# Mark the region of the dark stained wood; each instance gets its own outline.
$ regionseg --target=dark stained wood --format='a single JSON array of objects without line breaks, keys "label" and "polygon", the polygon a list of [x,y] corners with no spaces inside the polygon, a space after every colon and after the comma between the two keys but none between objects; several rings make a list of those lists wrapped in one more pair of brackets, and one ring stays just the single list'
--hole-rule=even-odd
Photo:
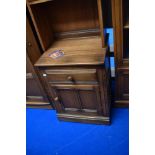
[{"label": "dark stained wood", "polygon": [[26,107],[28,108],[41,109],[50,109],[50,110],[54,108],[50,105],[49,104],[47,105],[43,104],[45,105],[33,105],[28,103],[30,102],[27,102]]},{"label": "dark stained wood", "polygon": [[100,28],[99,27],[97,4],[96,0],[84,0],[86,1],[80,0],[76,1],[72,0],[58,0],[52,2],[48,5],[49,15],[49,19],[50,21],[54,32],[65,32],[77,30],[84,30],[96,28]]},{"label": "dark stained wood", "polygon": [[[52,45],[41,57],[37,62],[35,65],[36,66],[57,66],[78,65],[82,65],[103,64],[106,51],[106,48],[102,48],[101,46],[101,42],[100,37],[92,36],[94,37],[85,37],[70,39],[63,39],[59,40]],[[59,49],[63,51],[64,52],[64,56],[60,57],[62,58],[54,59],[50,57],[49,58],[49,54],[54,51]]]},{"label": "dark stained wood", "polygon": [[32,5],[42,3],[53,1],[54,0],[28,0],[29,4]]},{"label": "dark stained wood", "polygon": [[116,92],[117,90],[116,95],[116,103],[117,101],[118,100],[123,100],[128,101],[129,99],[129,73],[128,69],[119,68],[118,70],[117,68],[116,83]]},{"label": "dark stained wood", "polygon": [[42,54],[40,50],[37,42],[32,30],[28,17],[26,17],[26,46],[27,54],[28,54],[30,59],[33,65],[35,63],[41,55]]},{"label": "dark stained wood", "polygon": [[112,9],[111,0],[102,0],[102,7],[103,17],[104,25],[102,25],[106,28],[112,28]]},{"label": "dark stained wood", "polygon": [[63,114],[59,113],[58,112],[57,116],[60,121],[68,121],[82,123],[87,123],[98,124],[102,124],[109,125],[110,123],[110,119],[111,118],[102,116],[94,115],[95,116],[90,115],[86,114],[88,115],[79,114],[81,115],[77,114],[72,113],[74,114],[61,113]]},{"label": "dark stained wood", "polygon": [[123,0],[122,3],[122,10],[123,22],[124,28],[129,28],[129,0]]},{"label": "dark stained wood", "polygon": [[[38,66],[39,71],[43,81],[45,81],[46,85],[46,87],[48,90],[51,97],[51,101],[53,101],[54,106],[56,109],[58,113],[58,118],[61,120],[74,121],[74,117],[76,122],[83,122],[107,124],[110,123],[110,101],[108,96],[109,94],[110,93],[106,91],[109,91],[107,87],[109,87],[108,80],[108,76],[106,70],[104,69],[104,65],[102,66],[87,66],[83,65],[85,66],[58,66],[60,67],[54,66],[48,66],[46,67]],[[74,80],[73,82],[65,82],[69,79],[67,79],[68,75],[72,76]],[[84,120],[84,118],[80,119],[80,115],[82,118],[82,115],[86,115]],[[58,79],[56,82],[54,80]],[[101,75],[101,77],[98,76]],[[68,116],[71,115],[71,117]],[[93,117],[92,119],[90,118]],[[102,119],[103,116],[103,121]]]},{"label": "dark stained wood", "polygon": [[[32,9],[28,2],[27,0],[27,7],[28,9],[33,23],[41,45],[43,51],[45,51],[50,45],[53,40],[53,32],[51,28],[50,27],[47,16],[46,17],[46,13],[47,11],[45,7],[41,7],[37,5],[39,7],[32,6]],[[38,13],[38,12],[44,12],[39,14]]]},{"label": "dark stained wood", "polygon": [[127,21],[124,25],[125,30],[126,29],[129,29],[129,21]]},{"label": "dark stained wood", "polygon": [[124,100],[120,99],[122,100],[116,100],[114,106],[114,107],[119,108],[129,108],[129,100]]},{"label": "dark stained wood", "polygon": [[102,109],[100,105],[101,105],[101,103],[99,95],[99,86],[97,85],[54,85],[50,84],[52,85],[50,86],[54,88],[56,92],[56,97],[54,98],[58,97],[59,103],[60,101],[62,108],[65,110],[62,112],[77,111],[77,112],[79,111],[82,113],[91,112],[95,112],[99,114],[102,114]]},{"label": "dark stained wood", "polygon": [[99,36],[100,32],[100,29],[96,28],[96,29],[81,30],[75,31],[63,32],[55,33],[55,36],[56,40],[60,39],[69,38],[84,37]]},{"label": "dark stained wood", "polygon": [[[110,113],[109,86],[109,67],[107,59],[107,51],[106,40],[104,32],[103,19],[102,4],[101,0],[52,0],[54,1],[46,0],[27,0],[27,5],[37,34],[44,53],[35,64],[35,67],[39,74],[39,77],[50,101],[57,112],[58,119],[63,120],[79,122],[106,124],[110,124]],[[64,55],[56,59],[50,57],[51,53],[59,50],[63,51]],[[28,74],[28,78],[32,77]]]},{"label": "dark stained wood", "polygon": [[58,84],[63,83],[72,84],[87,83],[88,85],[89,81],[91,83],[97,83],[97,76],[96,69],[84,69],[78,68],[73,70],[73,68],[71,69],[45,69],[43,74],[47,76],[48,82],[51,83],[55,84],[58,83]]},{"label": "dark stained wood", "polygon": [[[43,51],[45,51],[55,42],[56,38],[66,37],[67,39],[68,37],[87,36],[96,35],[101,36],[102,43],[102,47],[106,46],[105,45],[105,35],[103,32],[103,20],[102,5],[101,0],[80,0],[76,1],[72,0],[52,0],[54,1],[46,0],[37,0],[29,1],[27,0],[27,6],[33,21],[40,43],[42,47]],[[93,31],[96,30],[98,31]]]},{"label": "dark stained wood", "polygon": [[[124,31],[124,26],[125,26],[125,29],[126,29],[127,26],[128,28],[129,20],[128,22],[129,18],[130,17],[125,17],[128,19],[126,20],[124,25],[123,16],[124,14],[123,9],[126,10],[128,10],[128,8],[123,8],[123,2],[127,1],[129,0],[112,0],[113,12],[113,18],[114,34],[114,46],[115,46],[114,48],[115,52],[116,66],[126,66],[130,65],[127,63],[129,63],[127,58],[124,58],[124,55],[122,54],[126,53],[123,51],[127,49],[125,48],[130,48],[125,46],[124,46],[124,42],[129,36],[128,37],[129,33],[128,35],[124,35],[124,32],[129,31],[127,30]],[[126,43],[125,43],[126,46],[128,44]],[[126,4],[125,6],[127,7]]]},{"label": "dark stained wood", "polygon": [[116,82],[115,99],[115,103],[117,107],[121,107],[120,106],[124,107],[128,107],[129,99],[129,0],[112,0],[112,9],[114,33],[114,52],[116,64]]},{"label": "dark stained wood", "polygon": [[102,14],[103,16],[102,9],[102,0],[97,0],[98,6],[99,22],[100,26],[100,30],[102,42],[102,47],[106,46],[105,45],[105,41],[104,34],[105,33],[103,28],[104,22],[103,24],[103,19]]},{"label": "dark stained wood", "polygon": [[26,76],[27,74],[26,81],[26,101],[27,105],[35,105],[37,108],[37,106],[41,106],[42,104],[42,108],[43,107],[48,105],[51,106],[43,89],[36,73],[28,56],[27,54],[26,61]]},{"label": "dark stained wood", "polygon": [[32,24],[31,26],[30,20],[27,16],[26,19],[26,52],[27,50],[26,57],[26,103],[28,107],[36,107],[47,108],[47,107],[51,109],[52,107],[50,104],[48,99],[47,98],[46,94],[43,89],[39,79],[36,71],[33,66],[33,65],[41,55],[41,51],[36,40],[34,33],[32,29]]}]

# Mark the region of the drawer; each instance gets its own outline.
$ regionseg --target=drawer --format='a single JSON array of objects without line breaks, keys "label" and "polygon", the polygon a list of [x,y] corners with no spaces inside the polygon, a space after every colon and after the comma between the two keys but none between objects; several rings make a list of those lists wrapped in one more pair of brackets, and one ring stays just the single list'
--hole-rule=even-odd
[{"label": "drawer", "polygon": [[49,70],[44,70],[43,74],[46,78],[49,83],[73,83],[71,84],[78,83],[93,83],[91,84],[95,83],[96,85],[97,81],[97,78],[96,69],[72,69],[74,70],[69,69],[63,70],[65,69],[61,70],[51,69],[52,70],[47,69]]}]

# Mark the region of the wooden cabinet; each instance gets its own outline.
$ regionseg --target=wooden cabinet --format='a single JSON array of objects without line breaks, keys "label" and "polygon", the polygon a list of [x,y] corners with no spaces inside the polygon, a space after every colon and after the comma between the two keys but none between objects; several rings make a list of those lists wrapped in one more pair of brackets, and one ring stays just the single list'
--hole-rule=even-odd
[{"label": "wooden cabinet", "polygon": [[[110,104],[109,77],[106,70],[104,65],[84,66],[58,66],[41,66],[40,61],[41,57],[35,65],[39,69],[40,76],[45,85],[47,91],[53,104],[57,112],[58,119],[61,120],[83,122],[91,123],[108,124],[110,123]],[[42,64],[45,65],[45,62]]]},{"label": "wooden cabinet", "polygon": [[35,64],[35,66],[39,73],[47,94],[50,100],[53,104],[57,112],[58,119],[62,120],[93,123],[110,124],[110,114],[109,69],[109,57],[108,57],[105,33],[103,25],[102,8],[102,0],[80,0],[76,1],[70,0],[27,0],[27,6],[36,31],[37,36],[43,52],[44,52]]},{"label": "wooden cabinet", "polygon": [[112,15],[113,19],[114,35],[114,50],[116,65],[116,83],[115,96],[115,100],[116,106],[127,107],[129,106],[129,0],[112,0]]}]

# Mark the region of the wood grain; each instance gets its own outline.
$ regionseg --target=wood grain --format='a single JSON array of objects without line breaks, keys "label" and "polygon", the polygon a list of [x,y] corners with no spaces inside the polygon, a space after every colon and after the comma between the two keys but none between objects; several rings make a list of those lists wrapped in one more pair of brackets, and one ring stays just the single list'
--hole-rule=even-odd
[{"label": "wood grain", "polygon": [[114,35],[114,53],[115,57],[116,73],[116,83],[115,96],[115,100],[116,106],[121,107],[119,106],[126,107],[124,106],[128,107],[129,99],[129,1],[127,0],[112,0],[112,15],[113,19]]},{"label": "wood grain", "polygon": [[99,21],[100,26],[100,30],[102,41],[102,47],[106,46],[105,45],[105,41],[104,28],[103,23],[104,25],[103,20],[102,14],[103,16],[102,9],[102,1],[101,0],[97,0],[98,7]]},{"label": "wood grain", "polygon": [[[100,37],[96,36],[98,37],[89,37],[83,38],[85,37],[73,39],[64,39],[56,41],[53,44],[40,58],[36,63],[35,66],[61,66],[66,65],[64,66],[71,65],[80,65],[85,64],[89,65],[94,64],[103,64],[104,62],[105,55],[106,51],[106,48],[102,48],[101,41]],[[60,50],[60,49],[64,52],[64,56],[60,57],[62,58],[54,59],[50,57],[49,56],[50,53],[56,50]]]},{"label": "wood grain", "polygon": [[48,75],[47,76],[48,82],[51,83],[62,83],[73,84],[88,83],[86,84],[93,83],[97,83],[97,79],[96,70],[94,69],[84,69],[80,68],[82,69],[58,69],[60,70],[56,69],[46,69],[44,70],[44,74]]},{"label": "wood grain", "polygon": [[31,79],[30,76],[26,80],[26,97],[27,103],[33,103],[34,101],[34,104],[38,103],[38,104],[40,103],[45,104],[43,103],[50,104],[44,91],[37,75],[29,58],[27,54],[26,61],[26,73],[30,75],[31,75]]},{"label": "wood grain", "polygon": [[[102,42],[101,43],[103,48],[105,46],[105,42],[103,30],[104,29],[103,24],[102,9],[102,5],[101,0],[80,0],[76,1],[72,0],[52,0],[54,1],[46,0],[37,0],[29,1],[27,0],[27,6],[29,11],[39,39],[40,43],[42,47],[43,51],[45,51],[52,46],[53,42],[57,38],[66,37],[89,36],[98,34],[98,31],[91,31],[94,30],[99,30],[101,37]],[[49,2],[44,2],[47,1]]]},{"label": "wood grain", "polygon": [[34,34],[34,33],[31,27],[29,19],[26,17],[26,48],[27,54],[28,54],[30,59],[33,65],[37,60],[38,60],[41,55],[42,54],[37,42],[35,37]]}]

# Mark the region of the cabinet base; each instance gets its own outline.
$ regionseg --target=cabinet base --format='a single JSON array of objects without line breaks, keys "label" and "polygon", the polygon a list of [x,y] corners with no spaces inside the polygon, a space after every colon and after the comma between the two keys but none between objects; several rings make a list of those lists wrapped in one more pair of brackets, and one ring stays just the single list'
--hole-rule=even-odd
[{"label": "cabinet base", "polygon": [[110,124],[110,117],[98,116],[93,116],[79,115],[75,115],[71,114],[61,113],[62,114],[57,114],[58,119],[61,121],[69,121],[73,122],[86,123],[101,124],[111,125]]}]

